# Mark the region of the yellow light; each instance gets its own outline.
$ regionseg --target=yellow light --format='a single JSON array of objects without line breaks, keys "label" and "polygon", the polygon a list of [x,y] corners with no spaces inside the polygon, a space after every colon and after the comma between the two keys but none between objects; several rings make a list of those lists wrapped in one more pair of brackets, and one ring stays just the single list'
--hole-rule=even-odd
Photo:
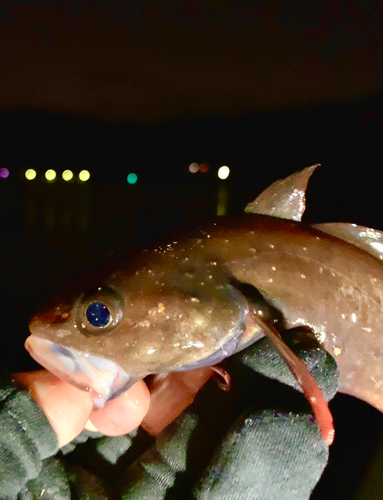
[{"label": "yellow light", "polygon": [[25,176],[27,180],[31,180],[35,179],[37,174],[35,170],[33,169],[29,169],[25,172]]},{"label": "yellow light", "polygon": [[230,170],[228,166],[223,166],[219,168],[218,173],[218,177],[222,180],[223,180],[227,179],[230,173]]},{"label": "yellow light", "polygon": [[66,170],[62,173],[62,177],[64,181],[70,181],[73,177],[73,172],[70,170]]},{"label": "yellow light", "polygon": [[56,173],[55,170],[51,169],[48,169],[45,174],[45,178],[49,181],[54,181],[56,177]]},{"label": "yellow light", "polygon": [[90,179],[90,175],[89,171],[85,170],[82,170],[79,174],[79,179],[84,182]]}]

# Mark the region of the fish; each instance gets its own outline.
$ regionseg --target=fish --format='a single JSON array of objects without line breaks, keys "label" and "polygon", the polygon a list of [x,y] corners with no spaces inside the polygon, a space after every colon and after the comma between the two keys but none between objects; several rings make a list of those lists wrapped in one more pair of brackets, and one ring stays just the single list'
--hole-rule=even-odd
[{"label": "fish", "polygon": [[[326,403],[311,374],[287,347],[271,321],[269,306],[280,312],[286,329],[302,326],[310,328],[319,342],[336,360],[340,372],[339,391],[359,398],[383,411],[383,337],[381,332],[383,289],[383,232],[369,228],[341,223],[311,225],[300,222],[305,209],[305,194],[308,182],[318,163],[273,184],[246,207],[245,213],[238,217],[219,217],[195,228],[180,231],[162,242],[135,255],[125,254],[86,276],[68,284],[58,295],[47,301],[30,320],[30,334],[24,346],[36,361],[59,377],[92,394],[95,406],[101,407],[147,375],[173,372],[214,365],[267,335],[277,346],[312,405],[325,441],[330,445],[334,436],[332,419]],[[246,292],[246,287],[261,295],[261,302]]]}]

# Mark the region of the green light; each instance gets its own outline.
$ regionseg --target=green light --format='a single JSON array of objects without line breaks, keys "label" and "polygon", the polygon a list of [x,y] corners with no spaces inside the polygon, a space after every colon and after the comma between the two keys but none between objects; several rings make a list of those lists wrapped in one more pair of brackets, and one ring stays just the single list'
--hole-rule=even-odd
[{"label": "green light", "polygon": [[45,174],[45,178],[49,181],[54,181],[56,177],[56,173],[55,170],[51,169],[48,169]]},{"label": "green light", "polygon": [[33,169],[29,169],[25,172],[25,176],[27,180],[31,180],[35,179],[37,174],[35,170]]},{"label": "green light", "polygon": [[90,179],[90,175],[89,171],[85,170],[82,170],[79,174],[79,179],[84,182]]},{"label": "green light", "polygon": [[130,173],[127,177],[127,182],[130,184],[135,184],[137,182],[138,178],[136,174],[134,173]]},{"label": "green light", "polygon": [[64,181],[70,181],[73,177],[73,172],[70,170],[66,170],[62,173],[62,177]]}]

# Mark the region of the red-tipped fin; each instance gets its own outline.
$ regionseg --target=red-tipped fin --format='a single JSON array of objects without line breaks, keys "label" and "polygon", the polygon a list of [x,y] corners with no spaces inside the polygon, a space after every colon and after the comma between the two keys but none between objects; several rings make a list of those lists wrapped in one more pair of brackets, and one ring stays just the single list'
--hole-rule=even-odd
[{"label": "red-tipped fin", "polygon": [[328,405],[315,379],[308,369],[304,362],[296,356],[294,352],[284,343],[278,331],[268,323],[254,311],[251,312],[251,319],[260,326],[267,337],[277,348],[303,392],[311,406],[315,417],[317,421],[319,429],[326,444],[330,446],[333,442],[335,436],[335,432],[333,418]]}]

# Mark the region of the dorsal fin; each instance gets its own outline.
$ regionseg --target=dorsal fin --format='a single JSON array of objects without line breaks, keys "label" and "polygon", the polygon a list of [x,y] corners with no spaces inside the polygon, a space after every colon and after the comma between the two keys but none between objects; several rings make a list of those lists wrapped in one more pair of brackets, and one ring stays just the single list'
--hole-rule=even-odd
[{"label": "dorsal fin", "polygon": [[369,253],[383,262],[383,232],[378,230],[350,223],[323,223],[312,225],[314,228],[345,241]]},{"label": "dorsal fin", "polygon": [[247,205],[245,209],[246,213],[260,214],[265,215],[298,221],[300,221],[305,210],[306,204],[305,194],[308,182],[313,172],[321,164],[315,164],[291,175],[286,178],[277,181],[267,188],[252,202]]}]

